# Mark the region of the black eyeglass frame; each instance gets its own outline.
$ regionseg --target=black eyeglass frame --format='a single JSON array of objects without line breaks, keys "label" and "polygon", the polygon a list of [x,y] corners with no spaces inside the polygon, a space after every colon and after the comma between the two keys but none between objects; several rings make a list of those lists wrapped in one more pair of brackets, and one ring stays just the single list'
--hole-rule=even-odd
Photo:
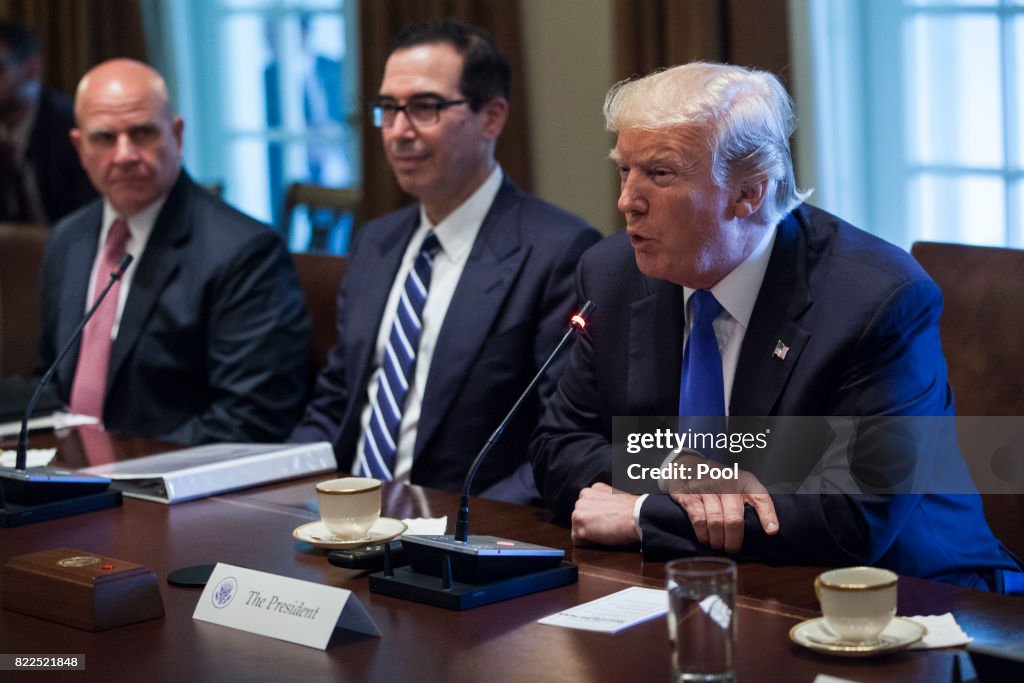
[{"label": "black eyeglass frame", "polygon": [[[370,115],[374,126],[378,128],[392,127],[399,113],[404,113],[413,126],[431,126],[437,124],[440,120],[441,112],[451,107],[468,103],[468,99],[438,100],[431,98],[414,99],[403,105],[391,102],[374,101],[370,107]],[[429,119],[421,120],[422,116],[413,113],[418,109],[425,115],[429,115]],[[390,116],[390,123],[385,124],[385,116]]]}]

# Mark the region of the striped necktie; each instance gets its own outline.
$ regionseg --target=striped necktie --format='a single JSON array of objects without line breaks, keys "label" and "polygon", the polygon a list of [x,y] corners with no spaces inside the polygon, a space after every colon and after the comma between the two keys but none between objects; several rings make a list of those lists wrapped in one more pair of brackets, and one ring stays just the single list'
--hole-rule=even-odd
[{"label": "striped necktie", "polygon": [[[702,433],[725,433],[724,385],[721,354],[712,323],[724,309],[709,290],[697,290],[692,294],[693,322],[684,350],[679,399],[680,431],[691,430]],[[703,453],[708,457],[719,460],[721,455],[712,449]]]},{"label": "striped necktie", "polygon": [[430,284],[434,256],[441,247],[436,236],[431,230],[424,239],[414,264],[405,281],[381,361],[377,391],[373,399],[370,420],[364,436],[363,458],[357,463],[356,473],[388,481],[393,477],[399,430],[406,399],[414,377],[417,352],[422,328],[422,314]]}]

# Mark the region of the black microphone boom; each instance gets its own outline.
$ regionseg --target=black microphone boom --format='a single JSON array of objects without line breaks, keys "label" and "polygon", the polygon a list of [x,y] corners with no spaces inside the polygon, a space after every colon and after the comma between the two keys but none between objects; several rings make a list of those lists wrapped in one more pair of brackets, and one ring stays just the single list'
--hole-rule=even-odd
[{"label": "black microphone boom", "polygon": [[370,591],[453,609],[461,610],[568,584],[577,580],[577,567],[562,562],[563,550],[491,536],[469,535],[469,494],[477,471],[535,386],[574,333],[584,329],[595,306],[589,300],[572,319],[570,327],[474,460],[464,481],[454,535],[425,536],[404,536],[401,541],[411,567],[390,567],[389,553],[385,552],[385,571],[370,575]]},{"label": "black microphone boom", "polygon": [[[79,474],[65,469],[48,467],[28,469],[27,463],[28,425],[40,396],[64,358],[78,339],[83,329],[114,285],[122,276],[134,258],[128,253],[111,273],[109,280],[38,384],[27,405],[21,426],[14,468],[0,468],[0,501],[5,511],[0,521],[4,527],[32,521],[36,521],[119,504],[119,491],[96,497],[92,494],[105,494],[111,479]],[[46,505],[90,495],[89,499],[54,508]],[[7,508],[40,505],[47,509],[30,510],[20,509],[15,513]]]},{"label": "black microphone boom", "polygon": [[463,485],[455,530],[455,541],[466,542],[468,537],[468,529],[469,499],[472,483],[480,466],[504,431],[508,424],[518,412],[522,404],[531,393],[552,362],[575,332],[583,330],[595,306],[589,299],[575,316],[571,318],[570,327],[500,424],[485,444],[472,463]]}]

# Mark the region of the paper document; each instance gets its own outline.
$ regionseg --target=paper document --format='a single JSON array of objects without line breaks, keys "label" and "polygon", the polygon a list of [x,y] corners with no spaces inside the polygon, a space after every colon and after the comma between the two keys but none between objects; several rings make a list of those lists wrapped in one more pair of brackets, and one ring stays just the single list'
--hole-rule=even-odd
[{"label": "paper document", "polygon": [[[29,431],[34,431],[48,429],[53,429],[57,430],[87,424],[98,424],[98,419],[92,416],[69,413],[55,412],[55,413],[31,419],[28,424]],[[0,437],[7,436],[15,436],[20,434],[21,420],[0,423]]]},{"label": "paper document", "polygon": [[615,633],[640,623],[666,614],[668,610],[668,598],[666,590],[645,588],[635,586],[549,616],[539,620],[538,623],[556,626],[609,633]]},{"label": "paper document", "polygon": [[[56,453],[56,448],[48,448],[46,449],[28,449],[26,453],[27,468],[44,467],[48,465],[54,457]],[[14,468],[16,464],[16,458],[17,452],[14,450],[5,450],[0,453],[0,467]]]},{"label": "paper document", "polygon": [[162,454],[85,468],[80,472],[112,478],[113,486],[129,496],[167,503],[175,503],[286,479],[301,477],[321,472],[332,472],[337,468],[331,443],[323,442],[306,444],[248,444],[230,443],[205,445]]}]

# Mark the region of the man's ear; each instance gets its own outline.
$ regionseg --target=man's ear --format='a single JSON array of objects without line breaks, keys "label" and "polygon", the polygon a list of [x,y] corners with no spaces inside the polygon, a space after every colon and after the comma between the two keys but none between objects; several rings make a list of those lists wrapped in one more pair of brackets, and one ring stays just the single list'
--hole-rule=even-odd
[{"label": "man's ear", "polygon": [[766,195],[768,184],[766,179],[753,183],[743,184],[738,191],[734,205],[734,213],[737,218],[749,218],[757,212],[763,203]]},{"label": "man's ear", "polygon": [[81,147],[82,145],[82,136],[80,130],[76,128],[72,128],[69,132],[69,136],[72,144],[78,154],[81,155],[82,151]]},{"label": "man's ear", "polygon": [[484,105],[479,113],[483,116],[483,130],[486,137],[491,140],[496,140],[501,133],[507,121],[509,106],[508,101],[502,97],[494,97]]}]

